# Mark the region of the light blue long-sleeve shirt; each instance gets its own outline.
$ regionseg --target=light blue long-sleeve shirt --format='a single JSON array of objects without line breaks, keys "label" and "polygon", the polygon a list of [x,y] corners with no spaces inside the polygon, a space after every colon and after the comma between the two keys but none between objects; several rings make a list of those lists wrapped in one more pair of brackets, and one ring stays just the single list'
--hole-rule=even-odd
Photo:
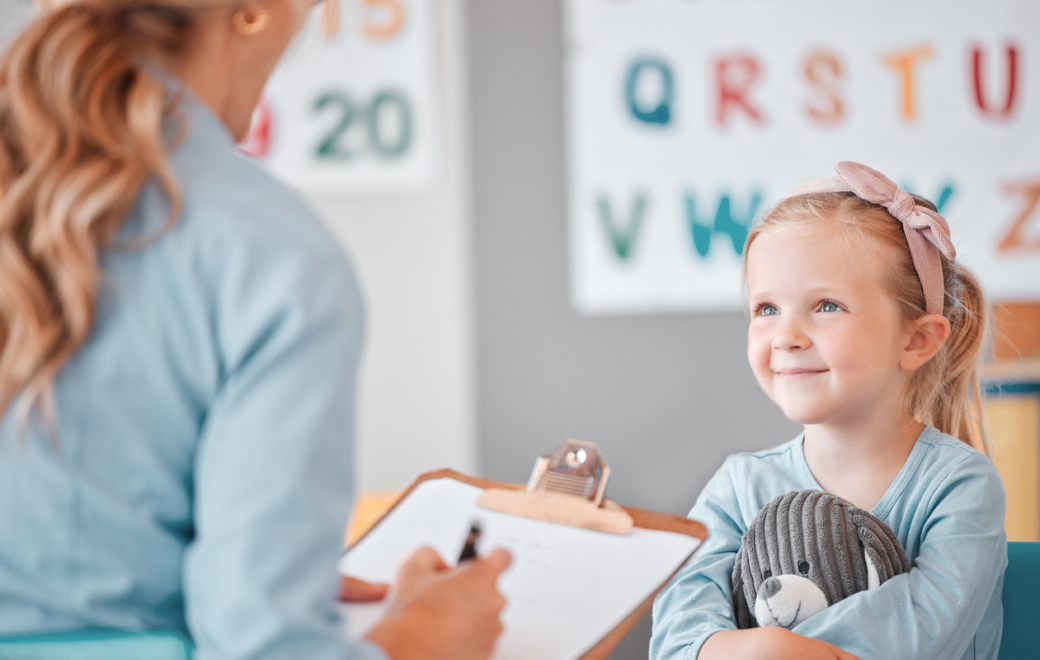
[{"label": "light blue long-sleeve shirt", "polygon": [[[20,446],[12,409],[0,426],[0,635],[98,627],[187,629],[195,640],[198,659],[386,659],[376,645],[344,642],[335,603],[338,580],[335,568],[351,506],[355,386],[363,324],[362,302],[349,261],[310,210],[285,188],[237,153],[233,140],[219,120],[188,92],[181,107],[186,133],[170,160],[185,201],[183,215],[163,233],[170,206],[156,183],[145,186],[114,247],[102,253],[105,278],[98,300],[96,324],[88,341],[62,370],[55,384],[57,447],[43,424],[29,425]],[[152,236],[144,247],[125,247],[127,241]]]},{"label": "light blue long-sleeve shirt", "polygon": [[[1001,591],[1008,553],[1004,525],[1006,498],[1003,484],[992,462],[966,444],[931,427],[924,428],[900,472],[872,512],[892,529],[907,552],[912,571],[888,580],[877,589],[853,595],[816,614],[794,628],[795,633],[829,642],[864,660],[911,658],[917,660],[996,659],[1002,631]],[[730,456],[703,490],[689,516],[706,524],[710,537],[654,603],[651,660],[694,660],[705,641],[713,633],[736,628],[731,597],[731,575],[742,536],[760,510],[778,495],[799,489],[821,489],[804,459],[802,436],[773,450]]]}]

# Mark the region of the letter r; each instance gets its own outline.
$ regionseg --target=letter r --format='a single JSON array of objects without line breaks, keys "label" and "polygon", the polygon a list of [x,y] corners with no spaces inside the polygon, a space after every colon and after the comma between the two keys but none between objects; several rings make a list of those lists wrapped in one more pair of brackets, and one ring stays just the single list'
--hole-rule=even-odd
[{"label": "letter r", "polygon": [[760,78],[762,69],[758,59],[750,54],[738,54],[718,58],[715,64],[715,74],[717,91],[715,119],[719,126],[726,127],[731,111],[743,111],[754,123],[765,124],[764,114],[749,98],[750,91]]}]

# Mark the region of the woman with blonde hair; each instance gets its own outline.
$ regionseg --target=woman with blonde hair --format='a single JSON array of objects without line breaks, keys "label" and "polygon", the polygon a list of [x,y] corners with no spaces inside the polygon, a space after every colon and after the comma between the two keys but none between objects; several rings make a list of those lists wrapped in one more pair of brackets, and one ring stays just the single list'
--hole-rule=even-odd
[{"label": "woman with blonde hair", "polygon": [[[420,551],[403,567],[388,615],[359,644],[345,642],[335,606],[337,587],[335,566],[351,501],[354,389],[363,323],[361,300],[350,265],[329,234],[294,195],[235,152],[267,79],[303,22],[312,0],[70,0],[45,9],[0,57],[0,544],[0,637],[91,628],[182,630],[192,636],[199,660],[222,658],[488,658],[501,628],[497,577],[511,561],[503,550],[453,571],[431,550]],[[346,597],[380,597],[379,587],[350,583]],[[325,25],[332,28],[338,5],[328,0]]]}]

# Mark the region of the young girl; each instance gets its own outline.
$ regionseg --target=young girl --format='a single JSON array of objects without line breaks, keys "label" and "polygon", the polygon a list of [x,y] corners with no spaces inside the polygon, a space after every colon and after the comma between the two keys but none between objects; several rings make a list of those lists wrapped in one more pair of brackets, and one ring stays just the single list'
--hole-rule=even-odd
[{"label": "young girl", "polygon": [[[899,190],[892,181],[868,167],[844,161],[836,167],[840,179],[814,181],[777,204],[749,234],[745,250],[745,275],[751,314],[747,355],[760,386],[790,419],[805,425],[803,435],[772,450],[730,456],[703,490],[689,516],[707,525],[711,536],[655,603],[650,658],[693,660],[756,658],[996,659],[1002,627],[1001,589],[1006,562],[1005,493],[998,472],[988,458],[977,369],[985,325],[985,299],[974,276],[957,262],[946,224],[930,202]],[[815,488],[836,494],[882,519],[896,533],[911,563],[911,572],[892,578],[874,590],[840,601],[789,630],[777,627],[736,630],[731,594],[731,575],[742,536],[760,509],[781,493]]]}]

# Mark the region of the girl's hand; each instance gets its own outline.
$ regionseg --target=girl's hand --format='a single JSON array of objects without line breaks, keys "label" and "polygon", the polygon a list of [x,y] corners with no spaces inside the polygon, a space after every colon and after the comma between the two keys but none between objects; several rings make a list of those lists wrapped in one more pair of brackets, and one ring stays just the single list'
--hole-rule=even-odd
[{"label": "girl's hand", "polygon": [[496,587],[498,577],[513,561],[508,551],[498,548],[485,557],[468,561],[461,568],[450,569],[432,548],[422,548],[402,565],[398,577],[395,594],[385,618],[366,635],[367,639],[381,646],[392,660],[487,660],[492,655],[496,641],[503,629],[499,616],[506,603]]},{"label": "girl's hand", "polygon": [[390,586],[386,583],[372,583],[352,577],[345,576],[341,578],[339,596],[340,600],[346,602],[377,602],[383,600],[388,592]]},{"label": "girl's hand", "polygon": [[802,636],[780,627],[763,627],[754,629],[724,631],[711,635],[702,647],[698,655],[698,660],[859,660],[856,656],[826,642]]}]

